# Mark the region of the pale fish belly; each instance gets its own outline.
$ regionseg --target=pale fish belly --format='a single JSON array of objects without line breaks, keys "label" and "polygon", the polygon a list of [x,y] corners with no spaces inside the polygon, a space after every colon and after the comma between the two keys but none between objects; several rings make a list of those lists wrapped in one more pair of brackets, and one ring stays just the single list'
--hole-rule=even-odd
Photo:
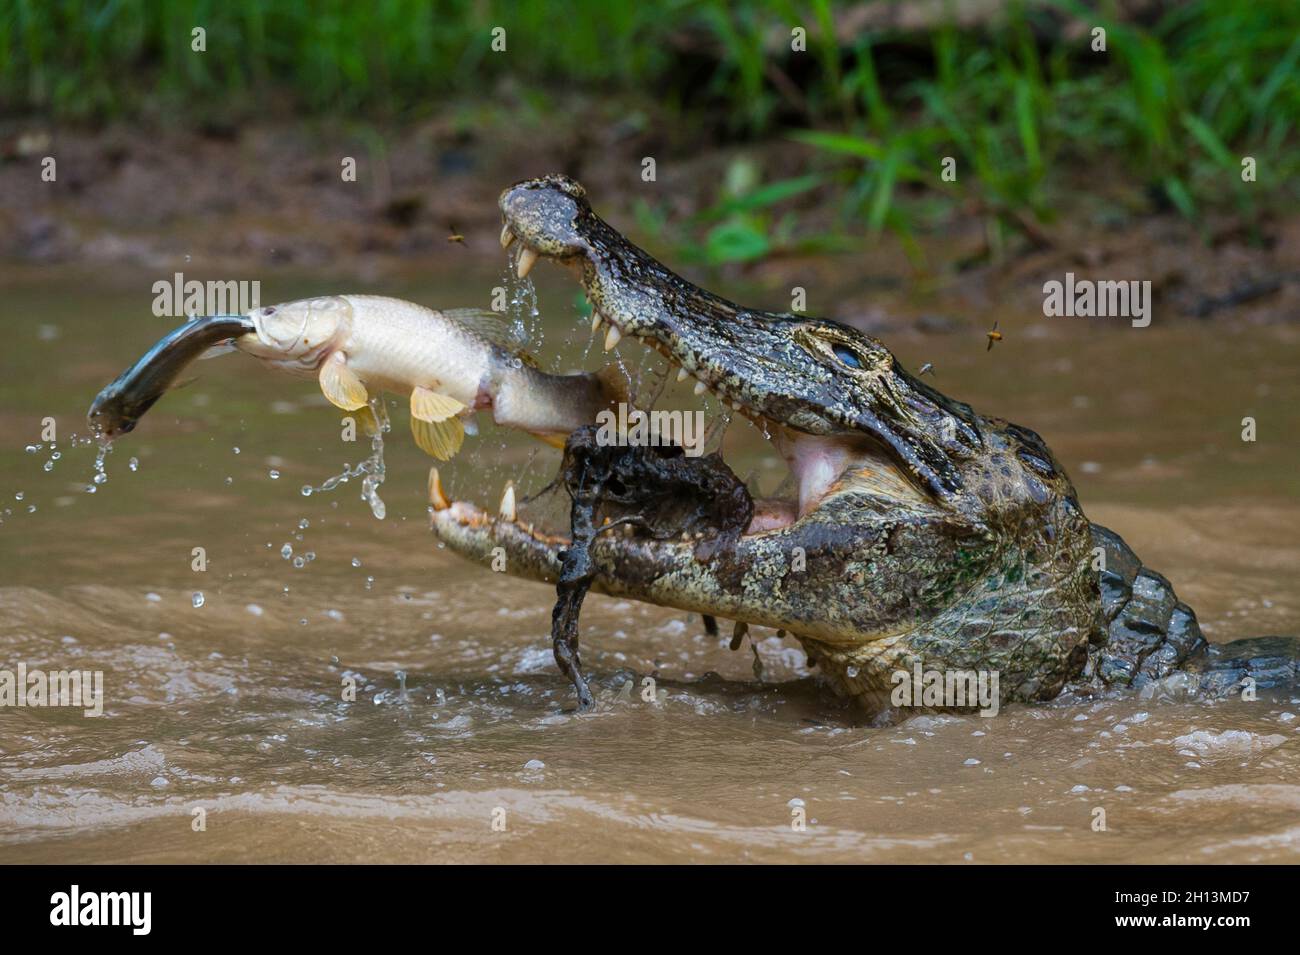
[{"label": "pale fish belly", "polygon": [[418,385],[454,398],[469,407],[473,406],[489,367],[491,346],[442,318],[438,313],[421,307],[389,300],[374,301],[360,295],[354,303],[351,332],[343,350],[347,353],[349,366],[372,391],[383,390],[406,395]]}]

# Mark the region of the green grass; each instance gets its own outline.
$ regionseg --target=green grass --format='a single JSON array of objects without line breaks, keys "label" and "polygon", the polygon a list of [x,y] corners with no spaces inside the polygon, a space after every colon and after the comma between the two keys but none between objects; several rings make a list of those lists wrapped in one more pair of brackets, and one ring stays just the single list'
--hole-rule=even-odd
[{"label": "green grass", "polygon": [[[923,222],[913,198],[972,203],[988,216],[995,239],[1049,224],[1073,172],[1103,162],[1194,221],[1213,209],[1231,209],[1251,220],[1280,200],[1294,201],[1300,170],[1300,5],[1291,0],[1188,0],[1148,29],[1114,22],[1075,0],[1008,3],[1003,24],[970,32],[943,25],[918,38],[863,33],[842,47],[828,28],[840,7],[827,0],[671,0],[667,3],[457,0],[278,0],[0,0],[0,102],[7,112],[24,112],[78,122],[117,118],[254,119],[273,104],[307,114],[361,116],[378,123],[407,121],[435,111],[451,97],[490,99],[503,78],[522,90],[583,89],[591,96],[663,101],[705,115],[731,141],[787,135],[809,147],[809,178],[766,185],[742,168],[694,223],[697,258],[708,262],[750,260],[799,242],[781,202],[814,186],[833,191],[847,232],[891,230],[913,249],[912,235]],[[1107,29],[1108,52],[1092,53],[1088,35],[1044,46],[1049,18],[1066,12]],[[807,53],[789,53],[788,32],[797,25],[808,31]],[[1240,161],[1247,154],[1258,161],[1258,183],[1242,183]],[[944,156],[957,160],[957,182],[943,183],[938,173]],[[206,28],[207,53],[190,50],[192,27]],[[494,26],[506,28],[506,55],[490,51]],[[898,49],[910,53],[900,72]]]}]

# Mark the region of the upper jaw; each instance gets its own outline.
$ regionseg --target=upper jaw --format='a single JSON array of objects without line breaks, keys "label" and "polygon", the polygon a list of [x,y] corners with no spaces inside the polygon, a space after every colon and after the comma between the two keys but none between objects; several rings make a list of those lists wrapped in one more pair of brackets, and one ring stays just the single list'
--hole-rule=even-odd
[{"label": "upper jaw", "polygon": [[550,210],[529,208],[521,218],[519,195],[527,197],[549,180],[529,180],[503,192],[501,200],[504,221],[500,239],[503,248],[519,247],[516,274],[525,278],[542,257],[572,269],[592,306],[591,331],[602,338],[605,351],[611,351],[626,338],[636,339],[642,346],[660,352],[677,370],[677,382],[693,379],[695,395],[709,394],[770,433],[787,425],[812,433],[827,433],[833,425],[804,410],[794,421],[770,408],[752,382],[760,376],[746,373],[745,360],[755,360],[753,347],[745,345],[742,325],[757,333],[763,317],[703,291],[676,275],[631,243],[592,212],[583,199],[572,222],[562,217],[555,234],[538,233],[538,222],[557,220]]},{"label": "upper jaw", "polygon": [[[826,400],[847,388],[794,341],[799,329],[808,319],[746,309],[687,282],[628,240],[593,212],[580,185],[560,175],[520,182],[501,193],[503,247],[519,244],[518,274],[525,277],[539,258],[554,259],[574,270],[593,308],[592,333],[603,333],[606,352],[628,336],[664,355],[677,369],[678,382],[692,377],[696,396],[707,393],[748,418],[769,436],[782,432],[852,440],[865,434],[884,448],[907,477],[939,500],[952,500],[963,492],[960,469],[921,422],[912,426],[887,414],[867,395],[837,408]],[[928,390],[899,370],[893,386],[923,397]],[[963,432],[972,430],[963,420],[954,421]]]},{"label": "upper jaw", "polygon": [[[865,411],[842,423],[835,422],[814,402],[784,401],[752,383],[773,375],[792,374],[807,380],[790,383],[792,392],[817,374],[817,369],[787,353],[796,347],[787,336],[772,333],[772,326],[799,320],[745,309],[698,289],[660,266],[656,271],[660,289],[630,288],[622,277],[650,271],[628,264],[629,250],[591,242],[584,251],[572,251],[557,260],[575,271],[593,307],[592,334],[601,335],[607,352],[629,337],[665,356],[677,370],[677,381],[693,380],[696,396],[708,394],[749,419],[769,437],[785,436],[791,444],[801,435],[850,441],[867,434],[876,440],[914,481],[942,500],[960,491],[960,477],[945,453],[926,437],[906,434],[883,417]],[[526,276],[539,258],[557,259],[519,239],[518,272]],[[508,248],[516,243],[514,227],[508,218],[502,230],[502,245]],[[751,342],[765,336],[773,342],[772,348],[756,349]],[[653,262],[649,256],[622,240],[635,256]],[[786,370],[770,352],[790,358]],[[837,386],[829,381],[823,388],[832,393]],[[664,287],[674,294],[663,296]]]}]

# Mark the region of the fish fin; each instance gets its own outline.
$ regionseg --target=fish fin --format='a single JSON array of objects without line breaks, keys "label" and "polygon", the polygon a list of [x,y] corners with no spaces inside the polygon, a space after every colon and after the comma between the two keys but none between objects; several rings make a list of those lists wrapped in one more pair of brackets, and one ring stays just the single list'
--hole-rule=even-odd
[{"label": "fish fin", "polygon": [[412,392],[410,398],[410,409],[412,417],[426,422],[437,423],[452,417],[465,410],[467,406],[456,399],[421,386],[416,386]]},{"label": "fish fin", "polygon": [[344,360],[339,360],[341,353],[336,353],[323,362],[319,374],[319,384],[324,395],[334,405],[344,410],[355,411],[367,406],[368,396],[364,383],[347,366]]},{"label": "fish fin", "polygon": [[227,354],[236,350],[235,344],[227,342],[213,346],[209,348],[199,355],[197,360],[207,360]]},{"label": "fish fin", "polygon": [[534,437],[551,446],[562,450],[565,446],[569,435],[555,432],[541,432],[531,431],[530,434]]},{"label": "fish fin", "polygon": [[528,343],[527,333],[516,323],[502,314],[491,310],[475,308],[442,309],[441,314],[448,320],[474,332],[483,338],[514,353],[520,352]]},{"label": "fish fin", "polygon": [[465,433],[463,424],[459,418],[451,417],[439,422],[428,422],[412,416],[410,420],[411,430],[416,443],[424,452],[437,459],[444,461],[450,460],[459,450],[463,442]]},{"label": "fish fin", "polygon": [[364,434],[370,437],[372,437],[380,433],[380,428],[379,423],[372,409],[368,406],[353,411],[353,416],[361,426]]}]

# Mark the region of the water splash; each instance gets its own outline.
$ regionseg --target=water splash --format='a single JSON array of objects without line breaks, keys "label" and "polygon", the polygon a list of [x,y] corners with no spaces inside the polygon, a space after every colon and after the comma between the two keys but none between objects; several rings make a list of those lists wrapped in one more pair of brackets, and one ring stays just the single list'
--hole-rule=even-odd
[{"label": "water splash", "polygon": [[508,312],[511,317],[515,333],[522,333],[529,345],[530,350],[535,354],[541,354],[544,337],[544,331],[535,287],[531,277],[517,279],[514,268],[506,267],[506,281],[509,292]]},{"label": "water splash", "polygon": [[386,506],[378,492],[386,477],[386,468],[384,458],[384,434],[388,432],[391,426],[386,405],[380,398],[371,398],[369,405],[379,426],[371,440],[371,455],[354,467],[346,463],[342,472],[328,479],[319,486],[305,485],[300,490],[304,497],[335,490],[338,486],[358,477],[362,478],[361,497],[369,506],[376,519],[383,520],[386,514]]},{"label": "water splash", "polygon": [[[96,493],[98,486],[105,484],[108,479],[105,464],[106,457],[112,450],[112,441],[103,441],[99,443],[94,466],[94,472],[91,484],[86,487],[86,493]],[[73,435],[73,444],[77,443]]]},{"label": "water splash", "polygon": [[732,420],[732,415],[730,411],[722,410],[708,425],[703,441],[703,445],[708,452],[719,451]]}]

